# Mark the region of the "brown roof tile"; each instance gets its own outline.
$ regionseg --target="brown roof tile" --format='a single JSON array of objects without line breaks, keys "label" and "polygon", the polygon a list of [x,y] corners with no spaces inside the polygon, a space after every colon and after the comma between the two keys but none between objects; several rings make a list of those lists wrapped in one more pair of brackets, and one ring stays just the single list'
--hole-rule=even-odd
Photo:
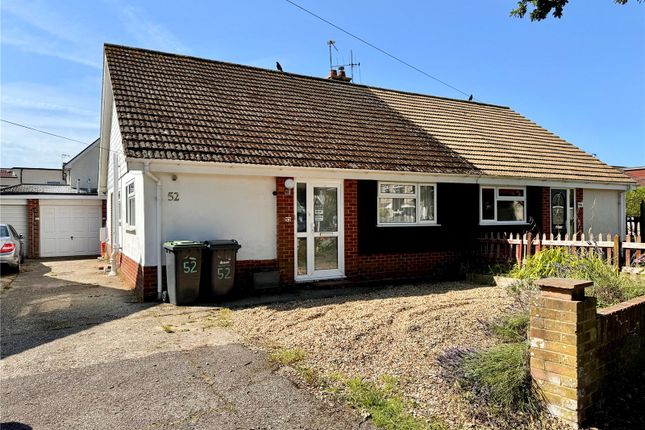
[{"label": "brown roof tile", "polygon": [[105,52],[126,154],[131,157],[305,167],[380,170],[412,172],[521,177],[627,183],[631,181],[625,175],[542,128],[508,108],[483,104],[356,85],[220,62],[113,45],[105,45]]}]

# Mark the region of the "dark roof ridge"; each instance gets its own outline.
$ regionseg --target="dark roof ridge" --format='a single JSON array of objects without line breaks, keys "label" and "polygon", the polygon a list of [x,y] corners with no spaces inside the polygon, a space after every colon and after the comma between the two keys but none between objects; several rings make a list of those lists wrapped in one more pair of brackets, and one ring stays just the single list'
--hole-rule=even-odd
[{"label": "dark roof ridge", "polygon": [[[168,56],[221,64],[245,68],[247,69],[273,73],[279,75],[286,75],[294,77],[314,80],[337,84],[342,84],[347,85],[348,83],[332,80],[326,78],[301,74],[290,72],[281,72],[276,70],[242,64],[219,60],[210,59],[189,55],[173,53],[144,48],[108,43],[104,43],[104,47],[124,48],[130,50],[139,51]],[[507,106],[475,101],[471,101],[460,99],[417,92],[361,84],[351,83],[350,86],[386,91],[403,94],[420,96],[425,97],[458,102],[498,108],[503,109],[511,109]]]}]

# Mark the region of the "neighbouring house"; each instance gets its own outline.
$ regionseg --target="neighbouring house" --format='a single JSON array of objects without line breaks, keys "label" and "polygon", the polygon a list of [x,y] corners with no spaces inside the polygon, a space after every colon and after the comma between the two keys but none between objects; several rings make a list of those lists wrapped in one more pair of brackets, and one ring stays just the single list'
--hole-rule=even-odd
[{"label": "neighbouring house", "polygon": [[28,258],[94,255],[100,254],[100,244],[99,231],[105,220],[105,198],[97,194],[98,170],[98,139],[59,169],[21,168],[12,168],[19,180],[17,184],[0,189],[0,221],[12,224],[17,231],[24,236]]},{"label": "neighbouring house", "polygon": [[623,167],[622,169],[626,175],[632,178],[637,182],[639,186],[645,187],[645,166],[640,167]]},{"label": "neighbouring house", "polygon": [[20,183],[20,181],[16,173],[12,169],[4,168],[0,168],[0,189],[9,186],[16,185]]},{"label": "neighbouring house", "polygon": [[163,241],[178,239],[237,239],[241,245],[235,282],[244,285],[254,271],[276,269],[283,285],[332,279],[361,280],[419,277],[452,270],[467,256],[478,236],[485,232],[583,233],[620,233],[624,231],[624,194],[635,182],[620,172],[506,107],[352,84],[332,73],[325,79],[115,45],[105,45],[99,175],[99,192],[107,194],[109,240],[122,274],[144,299],[158,299],[162,287]]}]

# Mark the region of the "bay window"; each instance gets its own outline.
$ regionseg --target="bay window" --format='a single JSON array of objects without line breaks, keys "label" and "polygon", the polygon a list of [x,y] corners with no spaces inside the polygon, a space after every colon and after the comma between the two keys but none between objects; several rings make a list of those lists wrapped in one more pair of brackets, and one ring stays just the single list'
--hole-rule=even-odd
[{"label": "bay window", "polygon": [[501,224],[526,223],[526,189],[523,187],[502,187],[482,186],[480,189],[480,224]]},{"label": "bay window", "polygon": [[436,185],[423,183],[406,183],[378,182],[378,218],[377,223],[380,226],[397,225],[421,225],[436,224]]}]

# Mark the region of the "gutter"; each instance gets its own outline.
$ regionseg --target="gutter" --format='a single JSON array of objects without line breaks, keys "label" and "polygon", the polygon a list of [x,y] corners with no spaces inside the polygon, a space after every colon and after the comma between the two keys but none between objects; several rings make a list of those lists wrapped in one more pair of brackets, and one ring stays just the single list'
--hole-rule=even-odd
[{"label": "gutter", "polygon": [[150,161],[146,160],[144,163],[144,174],[155,182],[156,186],[156,238],[155,243],[157,255],[157,296],[158,300],[162,300],[162,266],[161,261],[162,261],[161,238],[162,233],[161,224],[161,180],[150,172]]}]

